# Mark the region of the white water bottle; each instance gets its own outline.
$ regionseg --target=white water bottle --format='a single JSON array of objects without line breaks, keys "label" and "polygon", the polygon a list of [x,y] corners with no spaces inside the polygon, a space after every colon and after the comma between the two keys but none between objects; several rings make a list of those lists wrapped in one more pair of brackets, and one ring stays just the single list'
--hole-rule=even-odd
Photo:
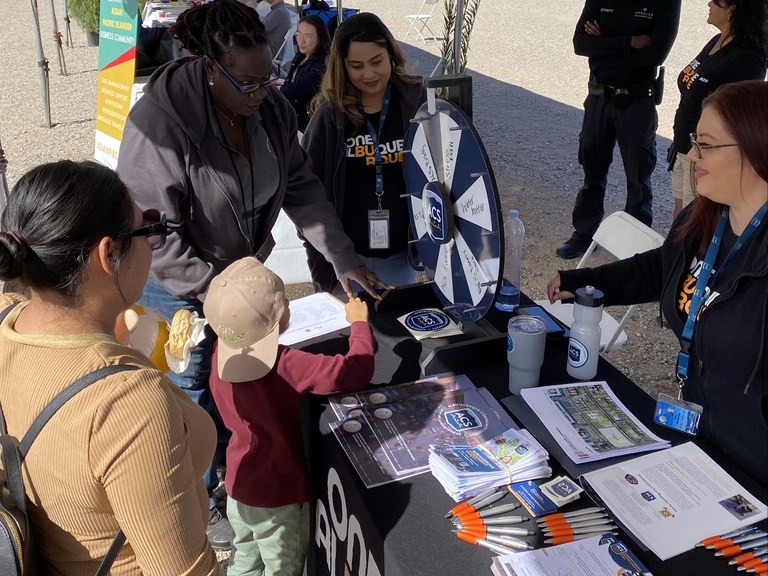
[{"label": "white water bottle", "polygon": [[521,266],[525,229],[517,210],[509,210],[508,216],[504,221],[504,230],[505,250],[503,271],[504,275],[495,304],[497,309],[507,312],[513,312],[520,304]]},{"label": "white water bottle", "polygon": [[574,308],[574,321],[570,328],[570,336],[568,348],[567,371],[574,378],[585,381],[593,379],[596,375],[600,346],[601,331],[599,326],[602,315],[604,294],[592,286],[576,289]]}]

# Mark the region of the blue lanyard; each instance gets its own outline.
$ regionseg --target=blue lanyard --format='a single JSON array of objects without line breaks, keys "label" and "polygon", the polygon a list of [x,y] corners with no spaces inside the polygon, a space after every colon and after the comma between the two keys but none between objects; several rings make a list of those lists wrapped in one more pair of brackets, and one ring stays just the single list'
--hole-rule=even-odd
[{"label": "blue lanyard", "polygon": [[[678,383],[681,389],[687,378],[690,346],[694,331],[695,323],[700,309],[703,303],[705,291],[711,274],[712,268],[718,252],[728,219],[729,209],[727,206],[723,211],[704,258],[691,300],[688,315],[680,339],[681,350],[678,355],[677,368]],[[735,256],[761,224],[768,210],[768,201],[759,209],[719,267],[715,275],[719,274]]]},{"label": "blue lanyard", "polygon": [[381,153],[379,149],[379,137],[382,133],[390,101],[391,93],[391,84],[387,84],[380,113],[379,125],[378,132],[375,131],[362,107],[360,108],[364,118],[366,118],[366,122],[369,134],[373,142],[375,159],[375,168],[376,186],[375,191],[378,203],[378,211],[382,210],[381,199],[384,193],[383,182],[383,172],[382,174],[383,161]]}]

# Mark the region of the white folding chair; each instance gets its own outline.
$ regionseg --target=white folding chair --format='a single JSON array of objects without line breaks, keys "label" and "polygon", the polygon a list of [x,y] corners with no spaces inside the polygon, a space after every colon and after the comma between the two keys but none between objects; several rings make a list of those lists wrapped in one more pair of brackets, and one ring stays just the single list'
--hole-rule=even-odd
[{"label": "white folding chair", "polygon": [[[618,259],[624,259],[660,246],[664,243],[664,237],[622,210],[605,217],[594,235],[593,240],[576,268],[584,268],[598,245]],[[616,350],[626,341],[627,337],[624,327],[635,312],[637,305],[631,305],[619,323],[604,310],[600,324],[601,332],[601,351],[608,352]],[[570,326],[573,322],[573,304],[564,304],[559,301],[551,305],[548,300],[535,301],[566,325]]]},{"label": "white folding chair", "polygon": [[286,77],[291,63],[295,55],[294,37],[298,30],[300,19],[299,14],[294,11],[289,9],[291,22],[283,41],[273,58],[273,64],[280,68],[281,77]]},{"label": "white folding chair", "polygon": [[423,42],[427,43],[427,38],[424,34],[425,30],[429,32],[431,39],[436,39],[436,34],[429,26],[428,22],[433,16],[439,0],[423,0],[422,4],[417,13],[404,16],[410,21],[410,26],[406,34],[403,38],[404,42],[413,30]]}]

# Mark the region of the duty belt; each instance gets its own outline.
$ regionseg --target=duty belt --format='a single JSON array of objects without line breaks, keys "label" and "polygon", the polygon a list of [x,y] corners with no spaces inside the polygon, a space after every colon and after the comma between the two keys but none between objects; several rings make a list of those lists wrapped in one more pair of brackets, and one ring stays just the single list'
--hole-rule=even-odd
[{"label": "duty belt", "polygon": [[616,87],[606,84],[590,81],[588,83],[588,95],[599,96],[610,99],[616,96],[622,96],[629,99],[638,99],[644,97],[653,97],[654,93],[653,83],[651,82],[636,84],[626,87]]}]

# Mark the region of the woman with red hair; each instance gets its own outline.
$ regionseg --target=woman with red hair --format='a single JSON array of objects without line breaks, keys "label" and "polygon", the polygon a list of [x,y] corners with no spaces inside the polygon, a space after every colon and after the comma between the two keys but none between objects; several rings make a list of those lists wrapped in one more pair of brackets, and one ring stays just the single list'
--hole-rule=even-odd
[{"label": "woman with red hair", "polygon": [[662,314],[680,342],[676,379],[684,399],[702,406],[700,433],[756,478],[768,478],[768,224],[768,105],[768,82],[746,81],[722,86],[705,100],[696,131],[690,135],[691,149],[688,153],[696,183],[697,198],[680,214],[663,246],[621,261],[592,269],[561,271],[546,286],[550,301],[570,299],[577,288],[593,284],[605,293],[605,305],[622,305],[659,301]]}]

